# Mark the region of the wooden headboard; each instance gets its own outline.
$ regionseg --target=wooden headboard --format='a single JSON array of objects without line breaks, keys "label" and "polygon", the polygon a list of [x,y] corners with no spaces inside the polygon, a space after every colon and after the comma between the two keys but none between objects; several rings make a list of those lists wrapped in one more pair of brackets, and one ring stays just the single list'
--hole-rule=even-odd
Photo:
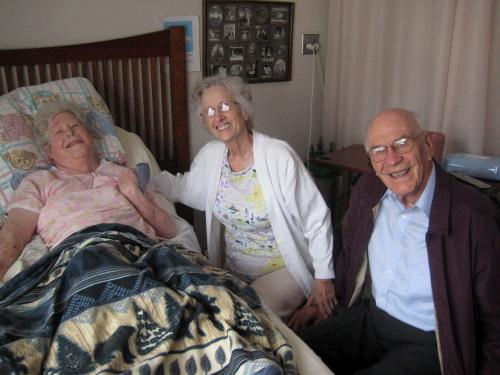
[{"label": "wooden headboard", "polygon": [[78,76],[85,77],[90,80],[108,105],[115,121],[116,125],[139,135],[155,157],[161,168],[174,172],[187,170],[190,164],[186,78],[185,39],[183,27],[176,27],[168,30],[114,40],[56,47],[7,50],[0,50],[0,96],[18,87],[38,84],[50,81]]}]

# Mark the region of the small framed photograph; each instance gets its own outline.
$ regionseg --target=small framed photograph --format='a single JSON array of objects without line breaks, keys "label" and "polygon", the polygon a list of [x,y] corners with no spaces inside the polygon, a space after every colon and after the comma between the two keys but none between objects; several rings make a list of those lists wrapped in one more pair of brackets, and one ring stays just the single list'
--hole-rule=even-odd
[{"label": "small framed photograph", "polygon": [[249,43],[247,46],[247,56],[251,57],[253,60],[257,54],[257,44],[255,43]]},{"label": "small framed photograph", "polygon": [[209,56],[210,61],[214,62],[214,61],[218,62],[222,62],[225,61],[225,52],[224,47],[221,43],[217,43],[213,44],[212,42],[210,49],[210,58]]},{"label": "small framed photograph", "polygon": [[210,66],[210,67],[212,75],[223,74],[227,74],[226,64],[214,64]]},{"label": "small framed photograph", "polygon": [[274,62],[273,73],[274,75],[279,76],[285,76],[287,73],[287,67],[288,65],[284,59],[280,58]]},{"label": "small framed photograph", "polygon": [[273,46],[269,45],[268,45],[261,48],[261,61],[266,62],[273,62],[274,60],[274,50]]},{"label": "small framed photograph", "polygon": [[242,41],[246,41],[253,40],[253,36],[252,29],[248,29],[240,28],[239,31],[239,39]]},{"label": "small framed photograph", "polygon": [[236,17],[237,13],[236,12],[236,6],[232,5],[229,5],[225,6],[225,14],[224,21],[227,22],[236,22],[237,18]]},{"label": "small framed photograph", "polygon": [[232,41],[236,40],[236,34],[235,36],[236,30],[236,25],[231,23],[224,23],[223,28],[224,36],[224,40],[227,41]]},{"label": "small framed photograph", "polygon": [[222,9],[219,5],[214,5],[209,7],[207,20],[209,24],[213,25],[217,25],[221,24],[222,20]]},{"label": "small framed photograph", "polygon": [[238,19],[240,26],[245,27],[250,27],[253,23],[253,8],[249,6],[239,6],[238,15]]},{"label": "small framed photograph", "polygon": [[243,76],[243,64],[239,63],[235,64],[232,64],[227,72],[227,75],[234,76]]},{"label": "small framed photograph", "polygon": [[272,66],[268,64],[264,64],[262,70],[262,77],[263,79],[267,79],[272,77],[272,70],[273,70]]},{"label": "small framed photograph", "polygon": [[282,25],[274,25],[272,29],[273,29],[272,35],[272,39],[275,40],[284,40],[286,36],[286,34],[285,27]]},{"label": "small framed photograph", "polygon": [[247,63],[246,70],[246,78],[250,80],[259,78],[259,61],[257,60],[255,61],[250,61]]},{"label": "small framed photograph", "polygon": [[221,39],[220,34],[220,30],[218,29],[211,28],[209,29],[208,30],[208,41],[212,42],[213,41],[220,41]]},{"label": "small framed photograph", "polygon": [[229,47],[230,58],[229,56],[230,61],[242,61],[244,60],[243,51],[243,47],[241,46],[237,46],[239,47]]},{"label": "small framed photograph", "polygon": [[287,56],[288,52],[287,51],[287,46],[285,45],[278,45],[276,51],[276,56],[280,57],[284,57]]},{"label": "small framed photograph", "polygon": [[255,16],[255,24],[267,24],[269,23],[270,11],[269,7],[265,6],[258,6],[256,7]]},{"label": "small framed photograph", "polygon": [[287,7],[283,6],[272,6],[271,9],[271,23],[279,23],[284,24],[288,23],[289,19],[289,11]]},{"label": "small framed photograph", "polygon": [[268,41],[269,39],[269,26],[267,25],[256,25],[255,28],[255,39],[258,41]]},{"label": "small framed photograph", "polygon": [[203,41],[203,72],[204,76],[223,73],[232,76],[241,76],[248,83],[287,81],[291,79],[291,59],[293,27],[294,2],[255,1],[215,0],[203,0],[203,16],[204,20]]}]

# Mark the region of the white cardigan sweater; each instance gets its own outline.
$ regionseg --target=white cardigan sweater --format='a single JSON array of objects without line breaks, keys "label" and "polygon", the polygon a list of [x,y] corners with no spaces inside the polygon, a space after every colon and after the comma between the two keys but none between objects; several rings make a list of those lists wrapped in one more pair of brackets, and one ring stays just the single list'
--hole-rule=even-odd
[{"label": "white cardigan sweater", "polygon": [[[253,157],[258,179],[262,189],[273,232],[287,268],[300,286],[306,296],[310,294],[314,278],[327,279],[334,277],[333,264],[333,236],[330,212],[309,173],[299,157],[287,143],[262,134],[253,130]],[[173,175],[166,171],[155,176],[153,183],[156,189],[172,201],[182,203],[198,210],[205,211],[207,235],[208,257],[213,264],[219,267],[223,266],[223,233],[219,221],[214,218],[212,212],[218,190],[225,146],[221,141],[211,141],[202,148],[196,156],[188,173]]]}]

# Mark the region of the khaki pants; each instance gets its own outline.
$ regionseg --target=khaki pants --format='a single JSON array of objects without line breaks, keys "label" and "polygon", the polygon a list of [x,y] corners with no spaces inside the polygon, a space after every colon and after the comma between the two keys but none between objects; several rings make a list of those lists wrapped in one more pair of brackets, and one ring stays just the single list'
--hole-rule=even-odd
[{"label": "khaki pants", "polygon": [[285,321],[296,309],[302,305],[305,300],[305,296],[297,283],[285,266],[283,268],[265,275],[256,279],[250,286],[254,289],[265,305],[271,309],[274,313]]}]

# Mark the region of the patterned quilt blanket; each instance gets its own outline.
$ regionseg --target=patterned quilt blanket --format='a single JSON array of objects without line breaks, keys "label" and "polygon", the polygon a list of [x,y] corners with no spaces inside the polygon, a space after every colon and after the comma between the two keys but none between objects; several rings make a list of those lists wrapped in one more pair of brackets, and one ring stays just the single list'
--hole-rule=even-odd
[{"label": "patterned quilt blanket", "polygon": [[0,374],[189,374],[297,374],[291,348],[264,311],[257,296],[252,289],[226,272],[211,266],[201,254],[173,245],[158,243],[130,227],[114,224],[104,224],[88,228],[69,237],[31,267],[20,273],[0,289]]}]

